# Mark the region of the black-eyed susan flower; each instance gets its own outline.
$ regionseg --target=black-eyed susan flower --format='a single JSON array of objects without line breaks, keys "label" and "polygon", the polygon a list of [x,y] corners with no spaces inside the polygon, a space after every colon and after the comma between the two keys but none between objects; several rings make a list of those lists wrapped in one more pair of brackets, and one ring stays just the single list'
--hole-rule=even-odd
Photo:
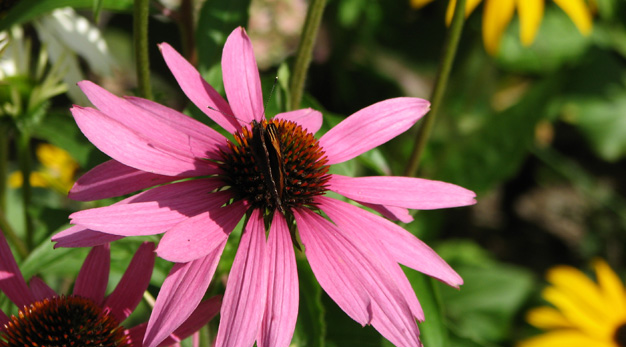
[{"label": "black-eyed susan flower", "polygon": [[527,319],[530,324],[546,331],[546,332],[518,343],[517,347],[626,347],[626,293],[622,282],[604,260],[597,260],[593,263],[596,275],[596,283],[579,270],[570,266],[558,266],[550,269],[547,275],[547,280],[552,284],[543,291],[542,296],[553,306],[546,306],[535,308],[528,312]]}]

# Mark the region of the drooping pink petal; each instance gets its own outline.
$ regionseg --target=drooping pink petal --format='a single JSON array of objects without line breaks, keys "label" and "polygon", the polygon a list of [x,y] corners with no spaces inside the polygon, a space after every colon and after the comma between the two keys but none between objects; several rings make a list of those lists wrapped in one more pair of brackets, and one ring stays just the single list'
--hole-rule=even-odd
[{"label": "drooping pink petal", "polygon": [[337,223],[350,224],[366,226],[361,228],[363,233],[370,233],[373,239],[378,240],[384,244],[389,252],[397,262],[437,279],[453,287],[457,287],[463,283],[462,278],[435,252],[423,242],[403,228],[387,220],[353,205],[337,200],[325,197],[319,197],[315,200],[324,205],[324,211],[332,215],[331,219]]},{"label": "drooping pink petal", "polygon": [[380,176],[366,177],[350,177],[332,174],[327,186],[330,190],[354,200],[369,203],[397,206],[406,208],[426,210],[470,205],[475,203],[475,193],[462,187],[445,182],[409,177]]},{"label": "drooping pink petal", "polygon": [[[230,107],[217,91],[206,82],[197,70],[174,49],[168,43],[161,43],[159,47],[167,65],[183,91],[192,102],[218,124],[230,133],[233,133],[241,128],[238,121],[232,117],[233,113]],[[216,111],[209,108],[217,109]]]},{"label": "drooping pink petal", "polygon": [[33,302],[34,300],[34,295],[32,294],[25,281],[14,258],[3,232],[0,229],[0,290],[15,304],[20,308]]},{"label": "drooping pink petal", "polygon": [[225,242],[205,257],[186,263],[176,263],[165,280],[161,288],[151,315],[143,343],[147,347],[156,347],[188,319],[199,304],[210,283],[225,245]]},{"label": "drooping pink petal", "polygon": [[216,347],[227,346],[237,347],[235,346],[247,347],[253,345],[262,321],[267,294],[267,283],[268,277],[267,256],[264,221],[258,209],[254,209],[243,232],[233,264],[227,282],[216,341]]},{"label": "drooping pink petal", "polygon": [[376,211],[380,213],[385,217],[392,220],[398,220],[404,223],[409,223],[414,220],[407,209],[405,208],[395,206],[374,204],[364,202],[360,201],[356,201],[359,203]]},{"label": "drooping pink petal", "polygon": [[0,311],[0,331],[6,331],[5,325],[10,321],[9,317],[1,310]]},{"label": "drooping pink petal", "polygon": [[90,299],[99,304],[103,302],[109,277],[110,263],[110,247],[107,243],[106,245],[98,246],[92,248],[84,262],[76,279],[73,291],[74,295]]},{"label": "drooping pink petal", "polygon": [[29,284],[31,290],[36,301],[40,301],[47,298],[52,298],[58,294],[52,289],[42,280],[38,277],[35,276],[30,279]]},{"label": "drooping pink petal", "polygon": [[160,175],[135,169],[125,165],[115,160],[110,160],[97,166],[80,177],[76,182],[70,191],[68,197],[71,199],[81,201],[88,201],[109,198],[123,195],[154,186],[180,179],[185,177],[170,176]]},{"label": "drooping pink petal", "polygon": [[94,230],[111,234],[124,236],[149,235],[162,233],[179,223],[202,212],[221,206],[229,198],[229,193],[225,192],[210,193],[221,184],[217,178],[207,178],[174,183],[154,188],[109,206],[80,211],[70,215],[71,223]]},{"label": "drooping pink petal", "polygon": [[196,332],[206,324],[219,313],[221,305],[222,297],[221,295],[219,296],[215,296],[200,303],[196,309],[186,321],[158,346],[160,347],[169,346],[186,338]]},{"label": "drooping pink petal", "polygon": [[268,241],[269,267],[267,302],[261,327],[257,340],[258,347],[289,346],[292,339],[295,328],[298,312],[299,292],[297,270],[293,245],[285,219],[281,213],[275,213],[270,229]]},{"label": "drooping pink petal", "polygon": [[241,219],[247,209],[242,200],[221,208],[214,208],[191,218],[177,225],[167,232],[161,240],[157,249],[157,254],[163,259],[174,262],[187,262],[202,257],[211,252],[225,241],[230,233]]},{"label": "drooping pink petal", "polygon": [[124,236],[113,235],[92,230],[79,226],[73,226],[58,233],[52,237],[51,241],[56,243],[53,248],[66,247],[70,248],[75,247],[90,247],[102,245],[124,238]]},{"label": "drooping pink petal", "polygon": [[294,122],[302,126],[303,129],[313,134],[315,134],[321,127],[323,121],[323,117],[321,112],[314,110],[310,108],[306,108],[277,114],[273,119],[282,119]]},{"label": "drooping pink petal", "polygon": [[428,101],[416,98],[401,97],[382,101],[367,107],[353,114],[322,136],[319,141],[329,160],[328,164],[336,164],[353,158],[388,141],[407,130],[417,122],[422,116],[428,112],[430,105]]},{"label": "drooping pink petal", "polygon": [[325,212],[328,216],[352,242],[358,242],[359,248],[370,254],[375,254],[385,269],[388,269],[397,286],[403,294],[406,301],[409,305],[415,318],[421,321],[424,321],[424,314],[413,289],[406,276],[394,258],[387,249],[380,241],[380,237],[369,228],[369,224],[365,223],[354,214],[351,214],[352,208],[359,208],[346,203],[320,195],[316,200],[321,210]]},{"label": "drooping pink petal", "polygon": [[252,45],[245,31],[242,27],[238,27],[231,33],[227,39],[223,50],[222,61],[223,81],[226,94],[235,117],[247,124],[253,120],[260,121],[264,119],[264,109],[261,85],[258,69],[256,62]]},{"label": "drooping pink petal", "polygon": [[138,249],[131,261],[127,269],[115,289],[106,299],[103,306],[109,309],[112,316],[116,318],[118,322],[124,321],[135,309],[141,300],[145,291],[148,287],[154,266],[155,260],[154,243],[144,242]]},{"label": "drooping pink petal", "polygon": [[133,102],[126,98],[117,97],[101,87],[89,81],[82,81],[77,84],[96,108],[109,117],[122,124],[132,131],[148,139],[153,144],[159,144],[163,147],[168,147],[178,150],[182,155],[186,155],[192,158],[205,158],[216,159],[219,155],[218,145],[224,144],[224,137],[203,124],[165,106],[160,105],[144,99],[135,98]]},{"label": "drooping pink petal", "polygon": [[396,286],[397,281],[375,254],[370,253],[345,237],[338,228],[319,215],[307,209],[293,209],[307,258],[316,277],[321,286],[338,305],[350,316],[362,324],[371,324],[386,338],[397,346],[419,346],[419,331],[411,309],[403,294]]},{"label": "drooping pink petal", "polygon": [[85,136],[97,147],[103,152],[121,163],[139,170],[150,172],[162,175],[177,176],[197,176],[214,174],[216,170],[215,165],[210,162],[201,160],[191,156],[189,152],[185,153],[178,148],[172,147],[173,143],[157,142],[153,139],[159,135],[147,137],[133,131],[121,123],[117,122],[98,110],[74,106],[71,110],[77,124]]}]

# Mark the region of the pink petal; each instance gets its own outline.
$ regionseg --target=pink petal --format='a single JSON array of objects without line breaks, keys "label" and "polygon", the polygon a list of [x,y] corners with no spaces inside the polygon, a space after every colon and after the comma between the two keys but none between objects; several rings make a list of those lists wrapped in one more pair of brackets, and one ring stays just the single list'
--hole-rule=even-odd
[{"label": "pink petal", "polygon": [[381,214],[385,217],[392,220],[398,220],[404,223],[409,223],[413,221],[413,217],[409,213],[408,209],[400,207],[385,205],[373,204],[367,203],[360,201],[356,201],[364,206],[368,207]]},{"label": "pink petal", "polygon": [[144,242],[139,248],[133,257],[127,269],[115,289],[106,299],[103,306],[109,309],[111,315],[116,318],[118,322],[124,321],[135,309],[141,300],[145,291],[148,287],[152,273],[155,261],[154,243]]},{"label": "pink petal", "polygon": [[74,295],[88,298],[99,304],[103,302],[106,289],[108,283],[110,264],[110,247],[107,243],[106,245],[93,247],[89,253],[83,264],[75,282],[73,293]]},{"label": "pink petal", "polygon": [[169,346],[186,338],[195,333],[219,313],[221,305],[222,297],[221,295],[219,296],[215,296],[200,303],[196,309],[186,321],[158,346]]},{"label": "pink petal", "polygon": [[245,31],[242,27],[238,27],[228,37],[225,44],[222,57],[222,64],[224,88],[229,102],[235,116],[244,123],[249,123],[253,120],[260,121],[264,119],[264,106],[263,102],[260,78],[253,50],[252,45]]},{"label": "pink petal", "polygon": [[242,218],[247,208],[241,200],[240,201],[222,208],[216,208],[188,219],[174,227],[166,233],[159,243],[157,251],[158,256],[166,260],[174,262],[188,262],[202,257],[211,252],[225,241],[230,233]]},{"label": "pink petal", "polygon": [[41,301],[47,298],[52,298],[58,294],[46,284],[43,280],[38,277],[34,276],[29,281],[30,288],[34,296],[35,301]]},{"label": "pink petal", "polygon": [[385,263],[379,260],[379,255],[372,253],[361,245],[344,237],[341,231],[321,216],[307,209],[293,209],[307,258],[316,277],[321,286],[338,305],[350,316],[362,324],[371,324],[385,337],[397,346],[419,346],[419,331],[410,307],[401,291],[397,288],[395,276],[385,268]]},{"label": "pink petal", "polygon": [[215,164],[192,157],[190,153],[183,148],[172,147],[173,142],[154,141],[167,129],[149,137],[139,134],[101,112],[94,109],[74,106],[71,110],[77,124],[85,136],[97,147],[103,152],[121,163],[136,169],[162,175],[176,176],[180,175],[197,176],[214,174],[216,170]]},{"label": "pink petal", "polygon": [[210,283],[225,245],[225,242],[205,257],[186,263],[176,263],[165,280],[161,288],[151,315],[143,343],[147,347],[156,347],[188,319],[199,304]]},{"label": "pink petal", "polygon": [[[217,91],[206,82],[195,68],[167,43],[161,43],[159,47],[167,65],[183,91],[192,102],[218,124],[230,133],[234,133],[241,128],[238,121],[232,116],[233,112],[230,107]],[[211,110],[210,107],[219,111]]]},{"label": "pink petal", "polygon": [[337,200],[325,197],[319,197],[315,200],[323,205],[326,213],[332,215],[331,219],[337,223],[346,224],[351,223],[358,226],[367,226],[362,228],[362,233],[369,233],[374,240],[378,240],[384,244],[389,252],[397,262],[437,279],[451,286],[457,287],[463,283],[462,278],[435,252],[423,242],[403,228],[385,219],[368,212],[356,206]]},{"label": "pink petal", "polygon": [[77,84],[96,107],[103,113],[139,135],[148,138],[152,144],[160,144],[164,147],[170,147],[191,158],[204,158],[215,159],[219,157],[218,147],[224,144],[225,138],[205,125],[172,109],[144,99],[134,98],[134,102],[128,99],[115,96],[106,90],[89,81],[82,81]]},{"label": "pink petal", "polygon": [[408,177],[383,176],[363,177],[350,177],[332,174],[328,184],[330,190],[354,200],[368,203],[397,206],[406,208],[426,210],[470,205],[475,203],[475,193],[459,186],[444,182]]},{"label": "pink petal", "polygon": [[220,159],[221,155],[219,149],[226,146],[227,139],[222,135],[213,129],[198,121],[182,113],[168,107],[146,99],[135,97],[125,97],[129,102],[146,110],[166,124],[187,137],[187,145],[192,152],[198,157],[205,159]]},{"label": "pink petal", "polygon": [[81,201],[88,201],[109,198],[123,195],[154,186],[183,178],[183,177],[170,176],[160,175],[135,169],[113,160],[110,160],[97,166],[80,177],[76,182],[70,191],[68,197],[71,199]]},{"label": "pink petal", "polygon": [[315,201],[319,203],[320,209],[325,212],[328,216],[352,242],[359,241],[360,248],[371,254],[376,254],[379,261],[383,263],[384,268],[389,270],[397,285],[403,294],[406,301],[410,306],[414,317],[421,321],[424,321],[424,314],[413,289],[405,274],[385,246],[380,242],[381,238],[369,228],[369,224],[365,223],[354,214],[352,208],[359,209],[358,207],[330,198],[321,196]]},{"label": "pink petal", "polygon": [[254,209],[243,232],[235,258],[227,282],[216,341],[216,347],[227,346],[235,346],[248,347],[253,345],[263,318],[267,293],[268,268],[267,263],[267,254],[265,236],[265,228],[262,216],[258,209]]},{"label": "pink petal", "polygon": [[321,127],[323,121],[323,117],[321,112],[309,108],[305,109],[301,109],[277,114],[273,119],[282,119],[294,122],[302,126],[303,129],[313,134],[315,134]]},{"label": "pink petal", "polygon": [[64,247],[90,247],[102,245],[124,238],[124,236],[113,235],[87,229],[81,226],[73,226],[53,236],[51,241],[56,242],[53,248]]},{"label": "pink petal", "polygon": [[35,298],[28,287],[20,271],[2,231],[0,229],[0,290],[16,305],[21,308],[35,301]]},{"label": "pink petal", "polygon": [[289,346],[292,339],[295,328],[298,312],[299,292],[297,270],[292,240],[284,216],[279,213],[275,213],[271,226],[268,240],[269,270],[267,300],[264,316],[257,340],[258,347]]},{"label": "pink petal", "polygon": [[80,211],[70,215],[71,223],[94,230],[111,234],[126,236],[149,235],[162,233],[179,223],[202,212],[221,206],[229,198],[229,193],[225,192],[210,193],[222,184],[219,179],[209,178],[178,182],[158,187],[136,195],[109,206]]},{"label": "pink petal", "polygon": [[328,158],[328,164],[336,164],[353,158],[388,141],[407,130],[417,122],[422,116],[428,112],[430,105],[428,101],[416,98],[401,97],[378,102],[355,113],[330,130],[319,139],[320,143]]}]

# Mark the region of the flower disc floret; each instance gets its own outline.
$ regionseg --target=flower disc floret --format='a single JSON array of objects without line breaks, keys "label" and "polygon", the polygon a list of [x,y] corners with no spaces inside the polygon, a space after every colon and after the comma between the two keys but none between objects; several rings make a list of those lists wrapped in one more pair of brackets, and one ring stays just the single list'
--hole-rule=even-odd
[{"label": "flower disc floret", "polygon": [[53,347],[59,346],[104,347],[114,347],[133,346],[124,332],[124,327],[119,325],[115,318],[90,299],[77,296],[61,296],[41,300],[24,307],[19,312],[17,316],[12,316],[5,326],[5,330],[1,335],[0,346],[5,347],[13,346],[36,347],[42,346]]},{"label": "flower disc floret", "polygon": [[[310,133],[294,122],[280,119],[265,120],[255,126],[262,126],[265,130],[272,126],[276,128],[278,150],[270,148],[278,153],[278,158],[282,164],[273,169],[283,171],[278,182],[274,182],[279,192],[281,203],[286,210],[295,207],[315,205],[313,197],[324,194],[327,189],[327,184],[329,180],[327,159],[317,139]],[[233,134],[235,142],[227,142],[227,149],[221,151],[222,159],[220,166],[222,170],[222,178],[225,184],[233,193],[235,201],[245,199],[254,207],[272,211],[277,208],[275,200],[271,194],[273,187],[268,186],[267,179],[268,172],[264,169],[263,158],[259,158],[258,153],[263,150],[255,147],[262,141],[256,137],[261,133],[254,132],[252,128],[245,127]],[[271,147],[271,142],[264,145]]]}]

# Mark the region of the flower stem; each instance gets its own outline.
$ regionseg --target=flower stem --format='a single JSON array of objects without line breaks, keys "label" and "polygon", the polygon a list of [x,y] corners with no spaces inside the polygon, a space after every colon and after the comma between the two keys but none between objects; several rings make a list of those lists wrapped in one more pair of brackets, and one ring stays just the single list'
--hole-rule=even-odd
[{"label": "flower stem", "polygon": [[431,98],[431,110],[424,118],[417,134],[415,144],[405,171],[405,176],[416,176],[419,165],[419,161],[426,145],[436,117],[442,102],[446,87],[457,50],[464,22],[464,18],[465,0],[457,0],[451,25],[446,36],[444,45],[442,58],[439,65],[436,79]]},{"label": "flower stem", "polygon": [[17,147],[18,160],[21,173],[23,178],[23,182],[21,190],[22,194],[22,199],[25,234],[25,245],[27,250],[32,249],[34,244],[33,239],[34,230],[30,211],[31,207],[31,203],[32,191],[30,183],[30,177],[32,169],[31,152],[30,140],[31,140],[30,134],[26,131],[21,131],[18,136]]},{"label": "flower stem", "polygon": [[191,0],[182,0],[180,7],[180,15],[178,18],[178,22],[181,33],[181,38],[184,57],[194,65],[196,65],[196,60],[197,60],[195,43],[194,36],[194,28],[193,1]]},{"label": "flower stem", "polygon": [[311,61],[313,48],[319,28],[326,3],[326,0],[312,0],[309,5],[306,19],[303,27],[290,82],[290,90],[291,96],[287,106],[288,110],[292,110],[297,109],[300,105],[303,93],[305,78]]},{"label": "flower stem", "polygon": [[6,196],[8,164],[8,152],[9,136],[6,137],[7,133],[6,129],[1,129],[5,135],[0,140],[0,213],[5,213],[6,209]]},{"label": "flower stem", "polygon": [[138,86],[138,91],[140,96],[148,99],[152,98],[150,79],[148,44],[148,30],[149,0],[134,0],[133,32]]},{"label": "flower stem", "polygon": [[25,259],[29,253],[27,248],[23,241],[18,237],[13,229],[7,221],[5,213],[2,211],[0,211],[0,228],[5,236],[8,240],[13,245],[15,249],[22,259]]}]

